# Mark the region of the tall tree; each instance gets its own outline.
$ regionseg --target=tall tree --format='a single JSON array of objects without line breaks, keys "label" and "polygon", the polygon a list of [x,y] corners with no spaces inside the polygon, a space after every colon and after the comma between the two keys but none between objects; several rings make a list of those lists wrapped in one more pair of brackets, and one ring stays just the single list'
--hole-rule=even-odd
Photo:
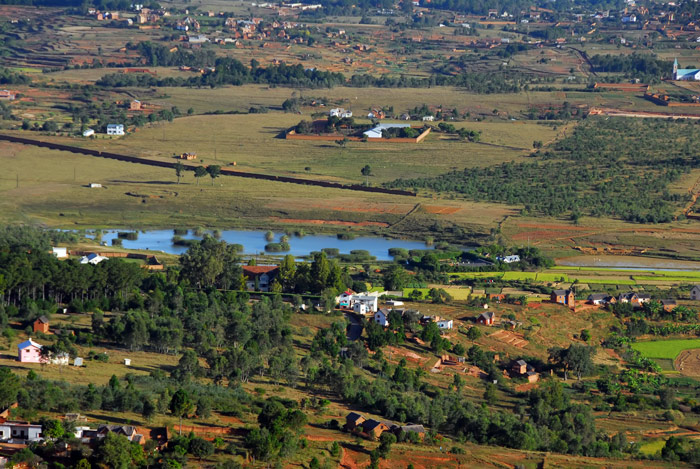
[{"label": "tall tree", "polygon": [[221,168],[220,166],[216,165],[208,165],[206,169],[207,172],[211,178],[212,182],[212,187],[214,183],[214,179],[220,176]]},{"label": "tall tree", "polygon": [[179,434],[182,435],[182,421],[183,417],[188,415],[193,411],[194,407],[187,392],[181,388],[172,397],[169,407],[172,414],[179,418],[180,424]]},{"label": "tall tree", "polygon": [[206,176],[208,174],[207,169],[203,166],[199,166],[195,168],[195,173],[194,175],[197,181],[197,186],[199,183],[199,178]]},{"label": "tall tree", "polygon": [[184,172],[185,168],[183,164],[179,161],[175,164],[175,166],[174,167],[177,179],[177,183],[179,184],[181,178]]}]

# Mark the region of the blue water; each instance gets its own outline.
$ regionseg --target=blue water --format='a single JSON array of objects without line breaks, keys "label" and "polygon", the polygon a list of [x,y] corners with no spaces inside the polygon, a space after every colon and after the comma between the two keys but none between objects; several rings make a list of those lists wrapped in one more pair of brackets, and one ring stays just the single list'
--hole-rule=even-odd
[{"label": "blue water", "polygon": [[[348,254],[353,250],[366,250],[378,260],[392,260],[388,253],[388,248],[421,249],[429,249],[424,242],[416,241],[390,239],[375,237],[358,237],[352,240],[340,240],[334,235],[307,235],[303,237],[290,236],[289,242],[291,249],[286,252],[267,254],[282,255],[291,254],[296,257],[304,256],[314,251],[319,251],[324,248],[337,248],[341,253]],[[173,230],[153,230],[155,231],[138,232],[138,240],[133,240],[122,239],[122,246],[127,249],[133,249],[159,251],[174,254],[181,254],[187,251],[187,246],[177,246],[172,244]],[[222,230],[220,239],[232,244],[243,244],[245,254],[258,254],[265,253],[264,246],[269,243],[265,238],[266,231]],[[102,239],[107,245],[111,245],[111,240],[117,237],[118,232],[126,232],[131,230],[104,230]],[[179,235],[184,239],[201,239],[190,232],[186,235]],[[279,242],[284,233],[275,233],[275,242]]]}]

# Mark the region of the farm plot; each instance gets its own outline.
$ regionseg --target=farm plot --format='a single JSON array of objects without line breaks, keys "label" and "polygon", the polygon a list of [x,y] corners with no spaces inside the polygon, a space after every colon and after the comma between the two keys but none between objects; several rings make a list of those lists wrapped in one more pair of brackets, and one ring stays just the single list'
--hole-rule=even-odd
[{"label": "farm plot", "polygon": [[526,347],[530,343],[522,337],[522,335],[504,330],[500,330],[489,336],[496,339],[501,342],[515,347],[522,348]]},{"label": "farm plot", "polygon": [[639,342],[632,344],[632,348],[638,351],[644,356],[649,358],[670,359],[676,359],[680,353],[686,350],[696,349],[700,348],[700,339],[680,339],[676,340],[661,340],[655,341]]}]

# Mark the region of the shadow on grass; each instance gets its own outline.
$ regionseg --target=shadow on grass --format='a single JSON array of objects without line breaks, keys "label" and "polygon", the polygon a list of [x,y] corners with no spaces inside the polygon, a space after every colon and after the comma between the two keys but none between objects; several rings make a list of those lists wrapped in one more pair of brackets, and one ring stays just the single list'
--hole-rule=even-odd
[{"label": "shadow on grass", "polygon": [[110,180],[107,182],[114,183],[119,183],[142,184],[165,185],[177,185],[177,181],[143,181],[121,180]]}]

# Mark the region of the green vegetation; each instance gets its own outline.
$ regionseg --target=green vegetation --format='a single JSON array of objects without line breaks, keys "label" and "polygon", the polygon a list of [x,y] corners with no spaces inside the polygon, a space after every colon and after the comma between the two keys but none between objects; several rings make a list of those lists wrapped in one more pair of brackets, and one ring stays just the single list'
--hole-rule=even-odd
[{"label": "green vegetation", "polygon": [[436,178],[396,180],[387,187],[422,189],[461,194],[473,200],[485,200],[524,205],[527,212],[535,210],[546,215],[568,215],[577,220],[581,215],[602,216],[614,216],[641,223],[669,222],[685,198],[668,192],[668,185],[700,163],[691,150],[692,143],[700,134],[700,128],[693,122],[677,122],[623,119],[592,119],[576,127],[572,135],[561,140],[539,156],[539,162],[514,164],[507,163],[491,168],[455,171]]},{"label": "green vegetation", "polygon": [[679,340],[665,340],[636,342],[631,345],[633,349],[639,351],[643,356],[651,358],[670,359],[675,359],[682,351],[692,349],[700,348],[700,339],[683,339]]}]

